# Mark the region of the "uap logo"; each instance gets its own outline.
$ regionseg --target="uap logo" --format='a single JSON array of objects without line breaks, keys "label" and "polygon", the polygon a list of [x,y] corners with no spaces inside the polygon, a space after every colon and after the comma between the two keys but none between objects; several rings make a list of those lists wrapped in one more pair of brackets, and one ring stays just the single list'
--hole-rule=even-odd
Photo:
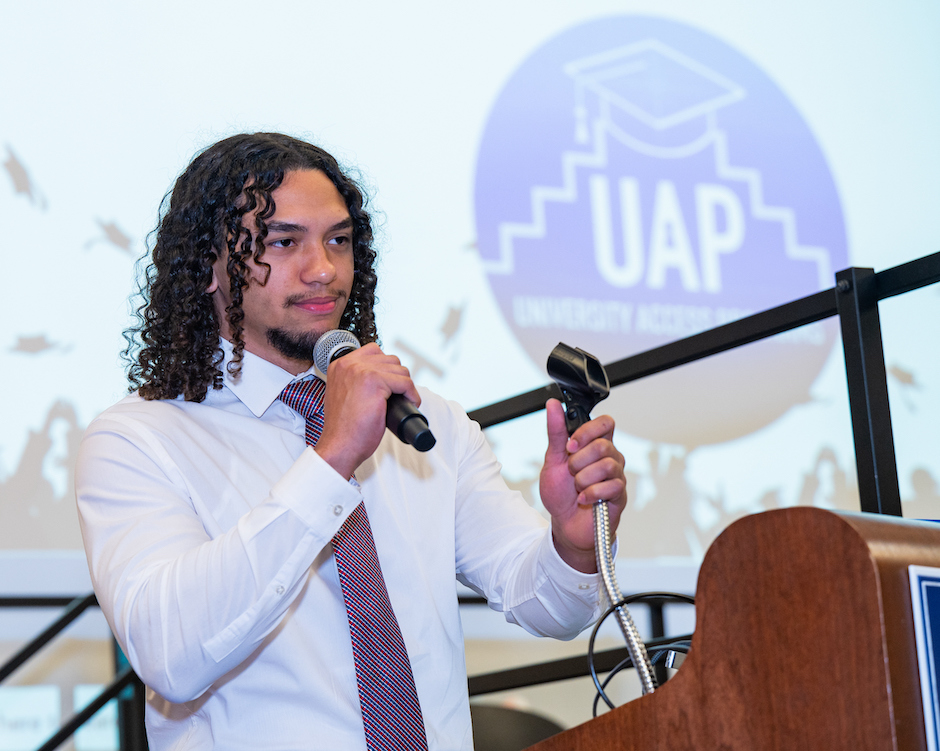
[{"label": "uap logo", "polygon": [[[523,348],[541,366],[558,340],[587,349],[606,363],[832,286],[834,271],[848,265],[842,212],[832,177],[811,131],[783,93],[757,66],[727,45],[694,28],[664,20],[626,16],[599,20],[565,31],[529,56],[507,83],[490,114],[478,156],[475,197],[479,251],[499,306]],[[824,364],[836,335],[830,324],[797,331],[615,390],[604,406],[627,431],[648,439],[692,446],[728,440],[760,428],[809,397],[809,389]]]}]

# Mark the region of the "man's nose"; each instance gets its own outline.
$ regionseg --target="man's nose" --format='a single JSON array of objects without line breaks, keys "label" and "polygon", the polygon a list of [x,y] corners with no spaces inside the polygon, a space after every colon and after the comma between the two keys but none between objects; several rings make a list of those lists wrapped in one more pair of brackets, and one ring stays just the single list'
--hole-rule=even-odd
[{"label": "man's nose", "polygon": [[335,266],[326,247],[318,244],[305,251],[302,255],[301,281],[307,284],[329,284],[335,279],[336,273]]}]

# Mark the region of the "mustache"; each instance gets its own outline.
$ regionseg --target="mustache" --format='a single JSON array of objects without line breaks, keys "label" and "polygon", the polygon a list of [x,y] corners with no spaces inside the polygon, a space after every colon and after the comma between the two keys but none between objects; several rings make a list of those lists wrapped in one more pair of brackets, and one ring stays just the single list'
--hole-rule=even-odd
[{"label": "mustache", "polygon": [[283,304],[283,308],[289,308],[313,297],[334,297],[343,303],[348,302],[348,293],[342,289],[331,289],[329,288],[316,294],[308,294],[300,293],[292,295],[286,298]]}]

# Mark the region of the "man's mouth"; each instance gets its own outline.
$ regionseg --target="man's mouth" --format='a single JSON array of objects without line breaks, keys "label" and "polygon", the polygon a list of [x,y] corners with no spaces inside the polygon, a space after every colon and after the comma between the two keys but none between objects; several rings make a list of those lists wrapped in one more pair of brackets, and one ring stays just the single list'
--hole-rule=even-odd
[{"label": "man's mouth", "polygon": [[289,298],[286,302],[285,307],[291,307],[300,309],[315,315],[320,315],[333,313],[345,298],[345,295],[340,295],[326,294],[328,295],[304,296],[296,296]]}]

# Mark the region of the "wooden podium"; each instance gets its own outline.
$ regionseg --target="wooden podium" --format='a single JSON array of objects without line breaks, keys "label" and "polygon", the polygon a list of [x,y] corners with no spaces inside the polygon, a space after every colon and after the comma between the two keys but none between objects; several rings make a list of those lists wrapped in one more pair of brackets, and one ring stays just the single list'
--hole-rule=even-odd
[{"label": "wooden podium", "polygon": [[530,748],[534,751],[650,751],[750,751],[927,750],[918,673],[907,565],[916,564],[940,567],[940,525],[872,515],[837,513],[806,507],[767,512],[744,518],[730,526],[711,546],[700,570],[696,601],[696,628],[688,657],[673,678],[656,691]]}]

